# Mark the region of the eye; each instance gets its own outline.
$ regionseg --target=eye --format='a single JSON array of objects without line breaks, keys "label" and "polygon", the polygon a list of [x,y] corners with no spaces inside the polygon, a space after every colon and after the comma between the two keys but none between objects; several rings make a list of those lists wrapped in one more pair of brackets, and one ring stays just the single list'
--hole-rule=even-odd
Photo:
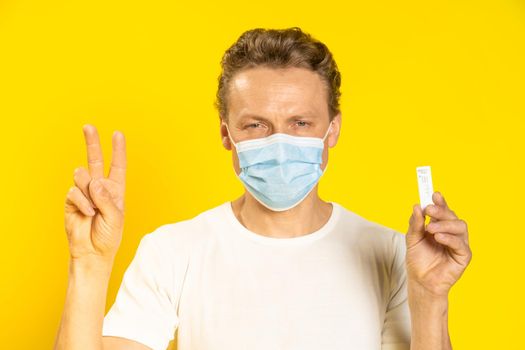
[{"label": "eye", "polygon": [[255,123],[252,123],[247,125],[247,128],[256,128],[260,126],[262,124],[258,122]]},{"label": "eye", "polygon": [[304,127],[308,125],[308,123],[304,121],[297,121],[296,124],[301,127]]}]

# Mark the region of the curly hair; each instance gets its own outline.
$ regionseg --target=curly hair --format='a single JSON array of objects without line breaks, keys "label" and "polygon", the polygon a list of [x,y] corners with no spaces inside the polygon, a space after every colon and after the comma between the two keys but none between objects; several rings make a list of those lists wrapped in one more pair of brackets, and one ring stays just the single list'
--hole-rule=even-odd
[{"label": "curly hair", "polygon": [[222,118],[227,119],[228,113],[228,107],[227,100],[229,83],[236,74],[242,70],[253,67],[262,66],[273,68],[286,68],[291,67],[306,68],[317,73],[326,84],[328,95],[328,101],[330,120],[340,111],[339,99],[341,95],[340,88],[341,76],[332,54],[325,44],[314,38],[310,34],[303,32],[298,26],[285,29],[272,29],[256,28],[244,32],[233,45],[228,48],[221,60],[221,73],[218,78],[218,88],[214,105]]}]

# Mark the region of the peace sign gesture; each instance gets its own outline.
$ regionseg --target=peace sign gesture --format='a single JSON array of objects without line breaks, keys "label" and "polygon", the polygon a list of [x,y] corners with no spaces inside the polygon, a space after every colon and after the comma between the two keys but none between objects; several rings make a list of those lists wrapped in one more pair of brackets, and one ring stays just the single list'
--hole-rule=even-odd
[{"label": "peace sign gesture", "polygon": [[102,258],[108,260],[112,260],[116,254],[122,237],[124,218],[124,203],[126,160],[125,138],[121,132],[115,131],[112,138],[112,159],[109,176],[104,178],[104,161],[97,129],[91,125],[87,124],[82,127],[86,143],[88,165],[89,171],[83,167],[76,168],[74,174],[75,186],[71,187],[66,197],[65,208],[65,226],[69,243],[70,254],[73,259],[88,258]]}]

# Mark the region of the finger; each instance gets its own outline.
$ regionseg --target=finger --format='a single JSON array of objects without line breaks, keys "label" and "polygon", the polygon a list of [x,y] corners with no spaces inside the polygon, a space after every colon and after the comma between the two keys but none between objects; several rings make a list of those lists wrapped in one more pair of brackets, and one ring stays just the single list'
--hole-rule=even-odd
[{"label": "finger", "polygon": [[430,222],[426,227],[426,231],[433,234],[440,233],[447,233],[456,235],[460,235],[467,236],[468,228],[466,222],[462,220],[446,220],[448,221]]},{"label": "finger", "polygon": [[406,237],[407,246],[411,246],[419,241],[424,238],[425,230],[425,218],[422,210],[420,204],[414,204],[412,215],[409,221],[409,226]]},{"label": "finger", "polygon": [[124,184],[125,182],[125,176],[127,163],[126,156],[126,147],[124,134],[118,131],[115,131],[112,138],[112,148],[113,146],[112,155],[112,160],[109,174],[109,178],[119,183]]},{"label": "finger", "polygon": [[104,187],[102,179],[93,179],[90,184],[89,187],[90,194],[93,200],[100,212],[105,222],[111,226],[116,228],[122,226],[122,215],[120,211],[114,202],[109,191]]},{"label": "finger", "polygon": [[82,192],[89,202],[91,206],[91,207],[95,208],[96,207],[91,198],[88,187],[90,182],[92,179],[87,169],[83,167],[79,167],[75,169],[74,174],[74,180],[75,184]]},{"label": "finger", "polygon": [[75,211],[75,208],[80,211],[87,216],[94,216],[96,213],[92,207],[87,199],[79,188],[73,185],[68,192],[66,198],[66,204],[71,211]]},{"label": "finger", "polygon": [[439,243],[444,245],[450,248],[452,255],[456,257],[466,257],[471,254],[469,246],[464,240],[457,236],[450,234],[443,233],[439,233],[434,235],[435,240]]},{"label": "finger", "polygon": [[103,156],[101,148],[99,136],[96,128],[91,125],[87,124],[83,126],[83,129],[87,150],[88,166],[90,175],[93,179],[100,178],[104,176],[104,169]]},{"label": "finger", "polygon": [[442,206],[438,205],[434,205],[430,204],[425,207],[424,214],[429,216],[433,219],[435,219],[432,221],[441,220],[452,220],[457,219],[457,217],[454,212],[447,207]]},{"label": "finger", "polygon": [[433,203],[439,206],[441,206],[447,208],[448,208],[448,205],[444,197],[441,192],[438,191],[433,193],[432,198]]}]

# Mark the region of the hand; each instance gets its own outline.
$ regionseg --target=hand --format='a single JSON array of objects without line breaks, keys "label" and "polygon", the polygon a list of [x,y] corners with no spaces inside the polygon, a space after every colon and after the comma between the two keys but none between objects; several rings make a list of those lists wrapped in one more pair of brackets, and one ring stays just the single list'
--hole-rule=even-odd
[{"label": "hand", "polygon": [[113,148],[112,159],[109,176],[105,179],[103,157],[98,134],[94,126],[86,124],[83,129],[87,150],[88,167],[89,171],[82,167],[76,168],[74,174],[75,186],[72,186],[67,194],[65,205],[65,226],[69,243],[71,258],[76,259],[82,259],[91,257],[112,260],[116,254],[122,237],[124,218],[124,205],[126,154],[124,135],[118,131],[113,134],[112,143]]},{"label": "hand", "polygon": [[[458,218],[454,212],[450,209],[441,193],[434,192],[432,198],[434,205],[426,206],[424,212],[418,204],[414,205],[412,215],[409,222],[409,227],[406,237],[407,250],[406,257],[406,262],[409,284],[419,287],[437,297],[446,297],[451,287],[460,277],[471,260],[472,256],[468,240],[468,230],[466,222]],[[425,215],[431,216],[430,223],[425,226]]]}]

